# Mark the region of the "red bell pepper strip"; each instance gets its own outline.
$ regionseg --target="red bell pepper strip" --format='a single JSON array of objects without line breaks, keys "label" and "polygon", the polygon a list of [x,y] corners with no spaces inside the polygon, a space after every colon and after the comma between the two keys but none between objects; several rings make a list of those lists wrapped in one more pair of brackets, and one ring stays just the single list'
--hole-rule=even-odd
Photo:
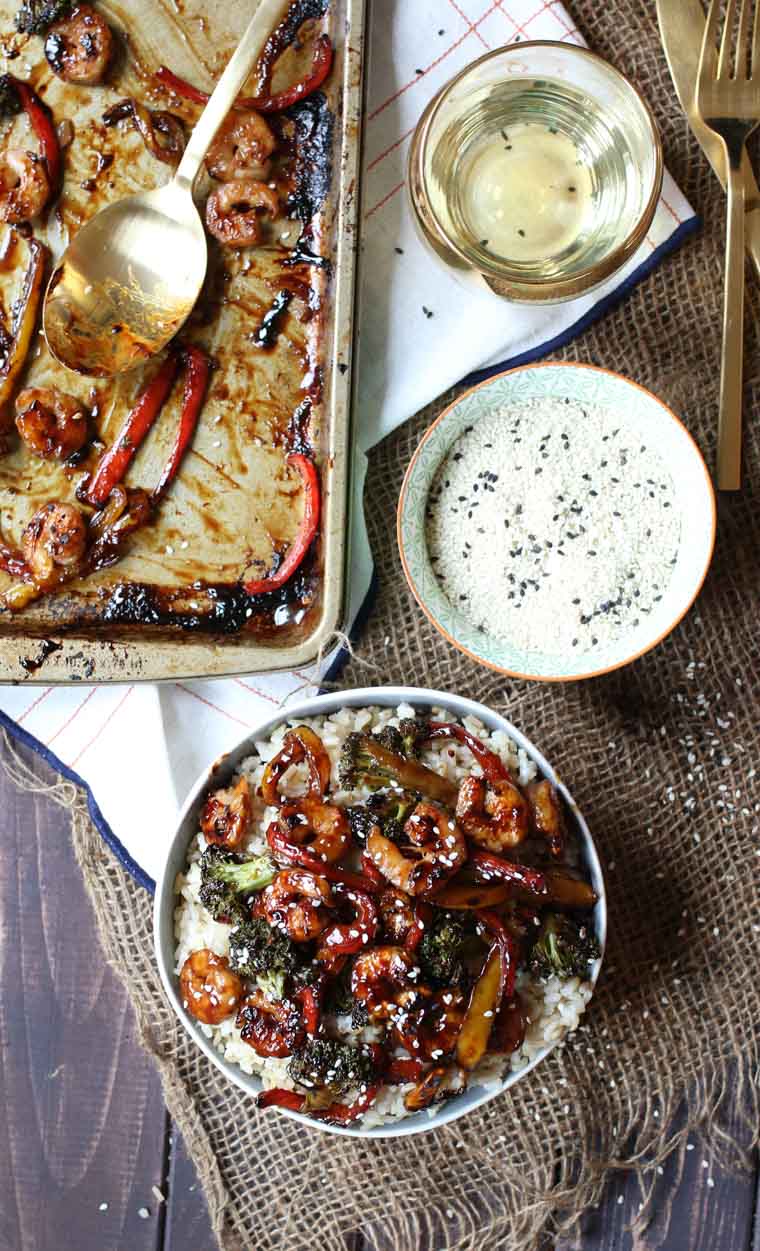
[{"label": "red bell pepper strip", "polygon": [[334,1103],[325,1109],[311,1114],[314,1119],[322,1120],[330,1124],[343,1125],[348,1124],[361,1117],[367,1110],[376,1097],[380,1088],[378,1084],[369,1087],[350,1105]]},{"label": "red bell pepper strip", "polygon": [[105,502],[113,488],[121,482],[138,448],[154,423],[172,387],[179,368],[180,358],[177,353],[168,356],[141,395],[136,404],[127,417],[115,441],[102,457],[84,493],[84,498],[91,504],[100,506]]},{"label": "red bell pepper strip", "polygon": [[29,84],[9,75],[40,146],[41,154],[45,162],[52,193],[56,194],[60,186],[62,169],[61,150],[55,125],[51,111]]},{"label": "red bell pepper strip", "polygon": [[520,886],[539,898],[549,894],[545,875],[539,870],[507,860],[497,855],[478,849],[472,849],[470,853],[469,863],[477,872],[479,877],[485,880],[495,879]]},{"label": "red bell pepper strip", "polygon": [[[352,1105],[333,1103],[323,1110],[310,1113],[313,1118],[340,1125],[351,1123],[365,1113],[376,1097],[380,1086],[375,1085],[367,1088]],[[305,1112],[306,1096],[284,1088],[274,1088],[258,1094],[256,1102],[258,1108],[279,1107],[298,1112]]]},{"label": "red bell pepper strip", "polygon": [[462,726],[455,724],[430,722],[428,739],[454,738],[466,746],[480,765],[484,775],[489,781],[506,780],[511,781],[511,775],[497,754],[489,749],[475,736],[469,732]]},{"label": "red bell pepper strip", "polygon": [[322,987],[307,986],[298,991],[295,998],[301,1005],[304,1025],[307,1033],[310,1037],[315,1037],[320,1030]]},{"label": "red bell pepper strip", "polygon": [[292,842],[280,828],[276,822],[272,822],[268,828],[266,837],[270,848],[276,857],[283,861],[306,869],[330,881],[370,895],[376,893],[378,886],[367,877],[350,872],[337,866],[324,863],[306,847]]},{"label": "red bell pepper strip", "polygon": [[275,590],[284,585],[299,568],[318,530],[320,514],[320,490],[319,477],[313,460],[301,453],[292,453],[287,458],[287,464],[297,468],[302,475],[304,490],[304,512],[298,532],[282,562],[276,570],[262,579],[248,581],[243,584],[247,594],[253,596],[262,594]]},{"label": "red bell pepper strip", "polygon": [[412,1058],[408,1059],[398,1058],[391,1060],[384,1075],[384,1081],[389,1084],[401,1084],[417,1081],[422,1075],[424,1068],[423,1060]]},{"label": "red bell pepper strip", "polygon": [[306,1096],[295,1091],[283,1088],[271,1088],[258,1094],[256,1101],[256,1106],[261,1109],[272,1107],[286,1108],[296,1112],[302,1112],[306,1102]]},{"label": "red bell pepper strip", "polygon": [[361,861],[362,872],[378,891],[384,889],[389,885],[383,875],[366,852],[362,852]]},{"label": "red bell pepper strip", "polygon": [[[279,93],[238,98],[234,107],[241,109],[251,109],[264,113],[279,112],[307,98],[322,86],[329,75],[333,64],[334,52],[329,36],[323,34],[315,40],[312,64],[305,77]],[[159,83],[177,96],[204,105],[209,99],[209,94],[195,87],[163,65],[154,74]]]},{"label": "red bell pepper strip", "polygon": [[514,938],[505,927],[501,920],[497,915],[486,910],[477,910],[476,915],[480,923],[493,937],[499,949],[501,966],[500,989],[500,1001],[509,1000],[514,996],[517,965],[517,950]]},{"label": "red bell pepper strip", "polygon": [[174,479],[184,455],[194,435],[207,390],[211,362],[204,352],[194,346],[185,346],[181,353],[181,361],[186,370],[180,418],[174,445],[153,494],[153,499],[158,500]]}]

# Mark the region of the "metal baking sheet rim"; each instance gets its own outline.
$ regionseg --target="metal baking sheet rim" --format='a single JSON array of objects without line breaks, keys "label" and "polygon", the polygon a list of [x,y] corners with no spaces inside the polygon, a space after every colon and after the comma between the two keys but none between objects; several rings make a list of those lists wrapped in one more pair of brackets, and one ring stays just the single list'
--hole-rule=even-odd
[{"label": "metal baking sheet rim", "polygon": [[[54,685],[175,681],[282,671],[306,666],[327,650],[343,624],[348,546],[348,492],[354,381],[353,377],[355,288],[358,253],[359,181],[365,58],[364,40],[366,0],[346,0],[338,6],[338,26],[343,10],[345,36],[342,77],[338,182],[335,200],[338,212],[335,257],[335,279],[331,295],[329,385],[329,401],[325,414],[327,426],[326,457],[331,462],[323,480],[326,485],[322,532],[323,586],[320,620],[310,635],[297,645],[281,647],[234,639],[218,640],[211,636],[184,636],[169,640],[125,636],[45,632],[0,636],[0,683]],[[35,670],[26,672],[30,661],[34,664],[44,641],[49,639],[59,645]]]}]

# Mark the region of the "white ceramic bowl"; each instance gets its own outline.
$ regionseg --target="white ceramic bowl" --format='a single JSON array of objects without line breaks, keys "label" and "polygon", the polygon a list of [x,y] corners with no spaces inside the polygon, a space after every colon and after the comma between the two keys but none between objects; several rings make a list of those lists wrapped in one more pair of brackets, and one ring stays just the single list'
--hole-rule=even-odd
[{"label": "white ceramic bowl", "polygon": [[[236,746],[214,763],[198,778],[181,812],[156,889],[154,908],[154,942],[161,979],[170,1003],[183,1026],[209,1059],[239,1088],[254,1097],[261,1090],[261,1081],[224,1059],[182,1005],[175,968],[174,910],[177,904],[174,879],[185,868],[188,846],[199,830],[199,811],[208,788],[224,785],[245,757],[255,752],[255,741],[268,738],[283,719],[296,723],[313,716],[328,715],[344,707],[395,706],[403,701],[419,708],[442,707],[455,717],[476,716],[492,731],[502,729],[534,760],[542,776],[550,778],[565,799],[572,827],[579,844],[582,864],[599,898],[593,913],[594,931],[603,953],[606,938],[607,918],[605,890],[601,866],[589,829],[571,794],[538,749],[504,717],[471,700],[423,688],[377,687],[327,694],[293,705],[245,735]],[[285,1115],[312,1129],[362,1138],[394,1137],[429,1131],[459,1118],[523,1079],[558,1043],[549,1043],[524,1069],[508,1074],[499,1089],[487,1089],[474,1083],[463,1093],[439,1106],[431,1116],[426,1110],[405,1119],[370,1129],[330,1126],[289,1110],[267,1110],[267,1116]],[[601,958],[593,966],[590,979],[595,984],[601,965]],[[570,770],[572,760],[562,761],[563,772]]]},{"label": "white ceramic bowl", "polygon": [[[716,518],[715,496],[707,467],[694,440],[676,415],[657,396],[622,376],[590,365],[558,362],[520,367],[496,376],[458,397],[426,431],[408,467],[398,505],[398,540],[403,567],[412,592],[433,625],[452,644],[473,659],[506,675],[548,681],[568,681],[597,676],[628,664],[658,644],[673,630],[697,598],[711,561],[715,540]],[[562,656],[544,654],[482,632],[445,595],[430,563],[426,535],[426,509],[431,486],[451,447],[468,426],[500,409],[540,398],[570,400],[614,411],[625,436],[658,450],[673,479],[676,505],[680,514],[683,536],[671,581],[657,608],[625,636],[592,650],[578,649]]]}]

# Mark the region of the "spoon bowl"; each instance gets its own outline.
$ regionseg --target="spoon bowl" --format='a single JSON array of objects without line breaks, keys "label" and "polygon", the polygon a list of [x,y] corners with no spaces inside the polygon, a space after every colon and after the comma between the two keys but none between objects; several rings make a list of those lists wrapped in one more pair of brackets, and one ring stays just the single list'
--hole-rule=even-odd
[{"label": "spoon bowl", "polygon": [[123,199],[96,214],[76,236],[50,278],[44,308],[44,333],[51,354],[66,367],[90,376],[110,376],[134,368],[162,349],[184,324],[201,292],[207,266],[207,244],[203,224],[191,196],[173,180],[163,187]]}]

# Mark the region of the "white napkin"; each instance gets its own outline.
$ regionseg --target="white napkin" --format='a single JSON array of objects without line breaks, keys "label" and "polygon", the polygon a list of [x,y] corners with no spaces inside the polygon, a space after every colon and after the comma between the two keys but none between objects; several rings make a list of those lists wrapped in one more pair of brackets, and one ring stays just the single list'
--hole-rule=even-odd
[{"label": "white napkin", "polygon": [[[692,210],[667,172],[661,202],[646,242],[624,271],[598,292],[568,304],[534,310],[510,305],[489,294],[470,295],[440,266],[433,263],[414,232],[405,192],[409,140],[420,113],[433,94],[460,69],[490,48],[525,39],[583,40],[558,0],[370,0],[367,44],[370,54],[364,161],[359,365],[360,383],[359,445],[364,451],[459,379],[498,361],[507,366],[539,358],[575,335],[638,281],[697,224]],[[150,887],[160,869],[167,837],[183,797],[205,765],[288,699],[311,693],[318,675],[314,671],[159,686],[0,687],[0,720],[64,772],[88,787],[92,814],[103,836],[142,882]],[[352,537],[350,621],[354,619],[369,589],[371,561],[363,526]],[[359,450],[354,481],[356,499],[360,505],[365,461]]]}]

